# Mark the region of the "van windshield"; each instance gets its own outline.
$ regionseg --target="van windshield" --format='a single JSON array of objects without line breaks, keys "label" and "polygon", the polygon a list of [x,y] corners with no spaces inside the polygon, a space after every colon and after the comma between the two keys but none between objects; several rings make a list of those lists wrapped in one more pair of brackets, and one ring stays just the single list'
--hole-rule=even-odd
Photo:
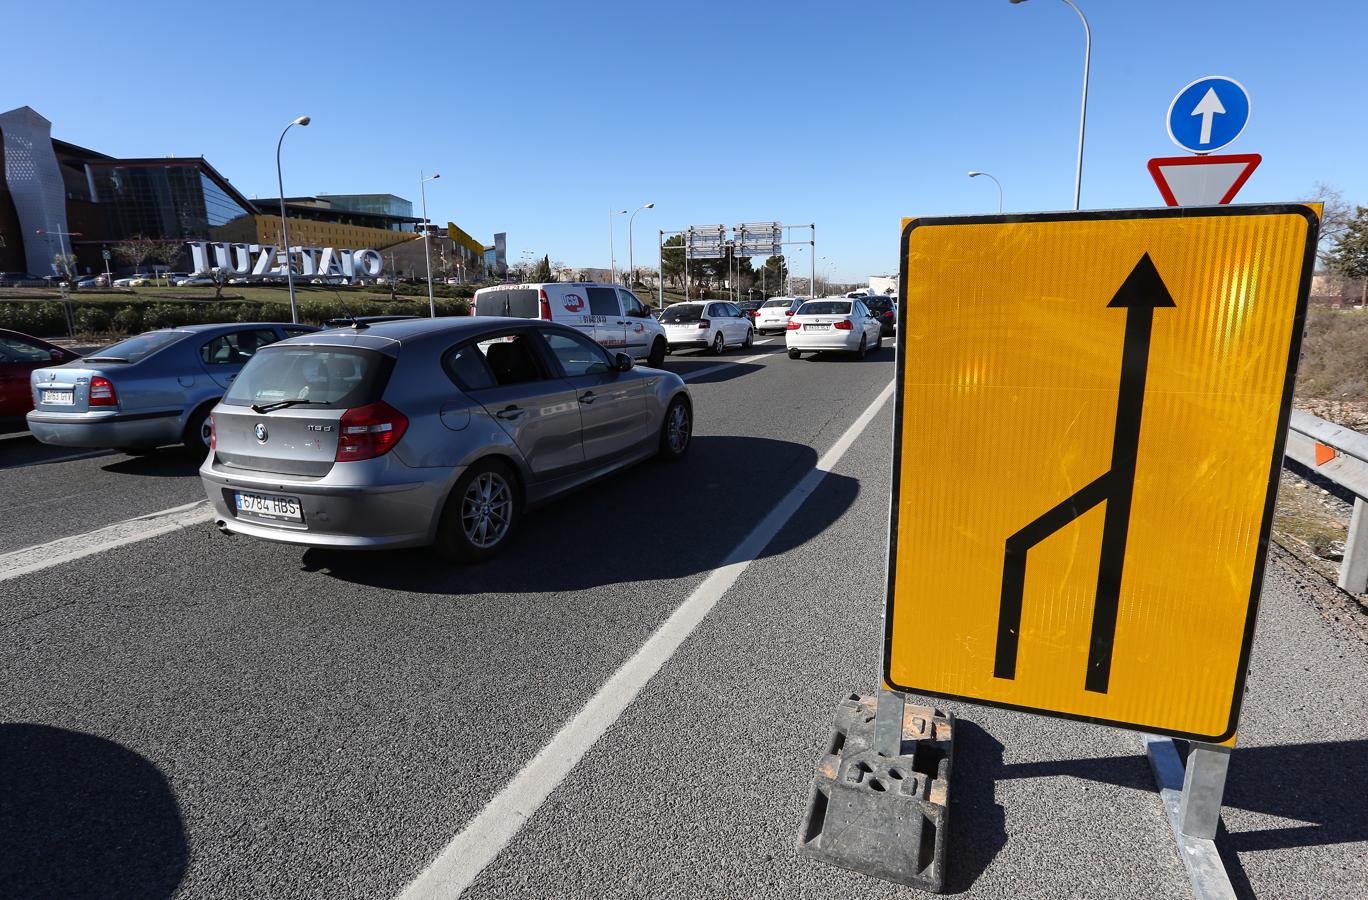
[{"label": "van windshield", "polygon": [[487,292],[481,292],[476,296],[475,313],[481,316],[502,316],[524,318],[540,318],[539,292],[535,289],[515,289],[513,290],[495,290]]},{"label": "van windshield", "polygon": [[310,407],[349,408],[366,405],[379,399],[391,367],[389,358],[373,350],[349,347],[296,345],[281,345],[263,348],[244,367],[221,402],[235,406],[260,406],[287,401],[306,401]]},{"label": "van windshield", "polygon": [[694,322],[701,319],[703,307],[701,304],[678,304],[667,308],[661,315],[659,320],[663,323],[675,323]]}]

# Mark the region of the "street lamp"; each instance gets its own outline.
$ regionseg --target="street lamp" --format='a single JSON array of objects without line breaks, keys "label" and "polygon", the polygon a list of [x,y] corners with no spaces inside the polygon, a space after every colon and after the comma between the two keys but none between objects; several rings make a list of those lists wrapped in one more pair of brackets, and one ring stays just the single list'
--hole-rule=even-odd
[{"label": "street lamp", "polygon": [[282,238],[285,254],[285,264],[290,303],[292,322],[297,324],[299,320],[293,277],[293,266],[290,250],[290,244],[281,166],[281,146],[288,129],[296,125],[308,126],[311,120],[309,116],[301,116],[289,123],[282,132],[278,141],[276,155],[280,209],[282,225]]},{"label": "street lamp", "polygon": [[1003,191],[1002,186],[996,177],[987,172],[975,171],[968,171],[967,176],[972,178],[982,176],[990,178],[997,186],[999,202],[998,207],[998,213],[1002,215],[1003,209]]},{"label": "street lamp", "polygon": [[[1091,34],[1089,24],[1082,10],[1071,0],[1062,0],[1077,13],[1083,24],[1085,35],[1085,53],[1077,160],[1074,201],[1074,210],[1080,210],[1081,183],[1089,76],[1090,64]],[[1008,0],[1013,4],[1019,4],[1027,0]]]},{"label": "street lamp", "polygon": [[[644,205],[632,213],[629,219],[629,270],[627,287],[630,289],[632,286],[631,282],[634,275],[634,250],[633,243],[632,224],[636,214],[641,211],[646,209],[650,209],[654,207],[654,201]],[[611,217],[610,219],[610,232],[611,230]]]},{"label": "street lamp", "polygon": [[425,183],[440,178],[440,174],[424,177],[420,169],[420,190],[422,201],[424,232],[424,241],[428,288],[430,311],[430,317],[435,318],[435,303],[432,278],[430,251],[430,224],[428,220],[425,195]]},{"label": "street lamp", "polygon": [[613,231],[613,216],[620,214],[627,214],[628,210],[624,209],[615,211],[610,209],[608,218],[609,222],[610,248],[610,284],[614,281],[616,276],[615,261],[615,253],[613,243],[614,238]]}]

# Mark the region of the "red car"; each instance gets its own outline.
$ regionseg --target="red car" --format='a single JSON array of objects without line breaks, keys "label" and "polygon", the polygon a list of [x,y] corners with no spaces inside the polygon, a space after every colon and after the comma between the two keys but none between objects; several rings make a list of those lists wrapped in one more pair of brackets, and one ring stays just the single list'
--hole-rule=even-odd
[{"label": "red car", "polygon": [[32,371],[38,368],[69,362],[79,358],[78,354],[30,336],[7,329],[0,329],[0,419],[21,418],[34,407],[30,379]]}]

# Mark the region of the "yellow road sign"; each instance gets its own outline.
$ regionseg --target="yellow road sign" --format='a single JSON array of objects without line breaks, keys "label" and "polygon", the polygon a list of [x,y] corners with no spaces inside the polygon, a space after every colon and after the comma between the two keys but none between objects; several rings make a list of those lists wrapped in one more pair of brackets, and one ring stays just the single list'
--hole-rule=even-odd
[{"label": "yellow road sign", "polygon": [[891,688],[1216,742],[1234,735],[1253,632],[1316,244],[1317,216],[1303,204],[909,220],[903,228],[893,480],[884,679]]}]

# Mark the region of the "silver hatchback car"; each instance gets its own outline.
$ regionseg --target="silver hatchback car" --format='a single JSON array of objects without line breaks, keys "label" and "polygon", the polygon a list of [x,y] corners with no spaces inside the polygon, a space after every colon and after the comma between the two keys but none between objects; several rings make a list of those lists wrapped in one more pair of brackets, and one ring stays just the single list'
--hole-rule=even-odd
[{"label": "silver hatchback car", "polygon": [[211,414],[212,450],[199,470],[220,529],[274,541],[327,547],[368,548],[434,545],[443,556],[462,561],[482,560],[504,548],[525,510],[608,473],[656,455],[672,461],[685,455],[692,435],[693,409],[688,389],[677,374],[635,366],[626,354],[612,355],[575,328],[537,320],[477,317],[404,320],[321,332],[261,348]]}]

